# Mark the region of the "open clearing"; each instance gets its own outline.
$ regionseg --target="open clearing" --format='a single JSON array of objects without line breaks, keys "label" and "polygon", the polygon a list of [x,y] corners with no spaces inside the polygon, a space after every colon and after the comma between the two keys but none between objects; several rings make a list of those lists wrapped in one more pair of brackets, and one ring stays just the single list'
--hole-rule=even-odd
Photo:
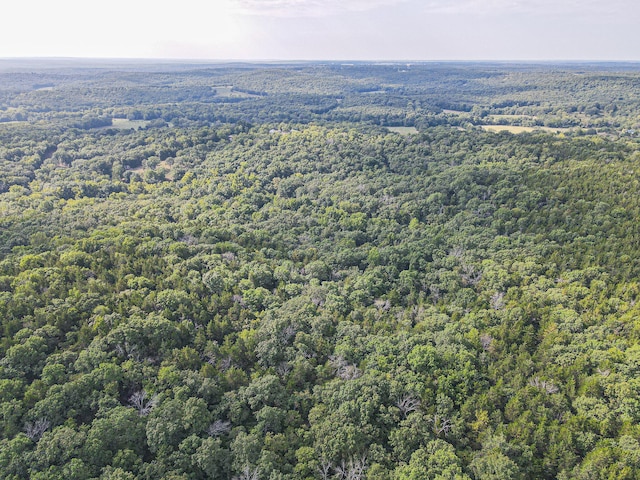
[{"label": "open clearing", "polygon": [[419,133],[419,131],[414,127],[409,127],[402,126],[398,127],[387,127],[387,128],[390,132],[394,132],[399,134],[402,135],[407,135]]},{"label": "open clearing", "polygon": [[234,90],[234,86],[212,86],[211,88],[215,91],[217,96],[225,98],[225,97],[234,98],[250,98],[257,97],[260,95],[257,95],[242,91]]},{"label": "open clearing", "polygon": [[[173,180],[174,172],[172,167],[172,163],[170,163],[165,160],[158,163],[158,167],[164,168],[165,172],[165,177],[169,180]],[[130,172],[134,172],[139,174],[143,174],[151,168],[149,168],[144,166],[140,166],[140,167],[129,169]]]},{"label": "open clearing", "polygon": [[518,114],[492,114],[487,116],[485,120],[492,122],[499,123],[504,120],[509,121],[516,121],[516,122],[524,120],[536,121],[538,117],[532,115]]},{"label": "open clearing", "polygon": [[212,89],[216,91],[216,95],[223,97],[228,97],[232,96],[233,90],[232,92],[233,86],[213,86]]},{"label": "open clearing", "polygon": [[25,124],[30,123],[27,121],[8,121],[4,122],[0,122],[0,126],[5,125],[14,125]]},{"label": "open clearing", "polygon": [[471,113],[472,112],[454,110],[448,109],[444,109],[443,108],[442,113],[447,114],[462,116],[470,115]]},{"label": "open clearing", "polygon": [[480,125],[485,130],[494,132],[507,131],[516,134],[520,133],[529,132],[541,131],[559,133],[565,132],[571,130],[568,128],[562,128],[540,127],[539,126],[535,127],[511,126],[509,125]]},{"label": "open clearing", "polygon": [[146,120],[132,120],[120,118],[114,118],[112,121],[112,126],[102,127],[100,128],[132,129],[137,130],[145,127],[149,125],[150,121]]}]

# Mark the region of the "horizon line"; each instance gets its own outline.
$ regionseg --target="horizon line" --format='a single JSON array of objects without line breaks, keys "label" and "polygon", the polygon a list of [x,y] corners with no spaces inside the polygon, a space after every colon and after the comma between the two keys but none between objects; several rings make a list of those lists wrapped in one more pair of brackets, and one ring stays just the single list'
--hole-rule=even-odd
[{"label": "horizon line", "polygon": [[265,63],[338,63],[347,64],[351,63],[406,64],[429,63],[521,63],[525,64],[550,63],[617,63],[640,64],[640,59],[581,59],[577,58],[557,59],[520,59],[516,58],[506,59],[466,59],[462,58],[440,59],[388,59],[383,58],[377,59],[359,59],[355,58],[345,59],[333,59],[329,58],[309,59],[261,58],[249,59],[235,58],[221,59],[199,58],[157,57],[97,57],[75,56],[0,56],[0,61],[65,61],[120,62],[148,62],[155,63],[159,62],[182,63],[244,63],[248,64]]}]

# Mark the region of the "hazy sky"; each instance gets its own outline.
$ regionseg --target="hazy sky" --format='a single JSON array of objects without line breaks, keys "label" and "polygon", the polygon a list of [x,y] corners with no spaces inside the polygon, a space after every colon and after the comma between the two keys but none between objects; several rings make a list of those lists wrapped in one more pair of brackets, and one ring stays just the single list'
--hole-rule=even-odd
[{"label": "hazy sky", "polygon": [[224,59],[281,59],[444,60],[640,60],[640,2],[636,0],[207,0],[110,0],[106,2],[92,2],[85,0],[6,0],[1,8],[0,57],[35,56]]}]

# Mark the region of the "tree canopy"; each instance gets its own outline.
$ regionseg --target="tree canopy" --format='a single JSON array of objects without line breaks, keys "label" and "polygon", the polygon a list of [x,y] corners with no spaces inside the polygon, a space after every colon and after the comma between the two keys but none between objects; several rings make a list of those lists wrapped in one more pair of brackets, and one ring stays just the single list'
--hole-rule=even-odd
[{"label": "tree canopy", "polygon": [[[630,67],[423,65],[404,73],[392,66],[326,64],[299,66],[224,66],[154,71],[117,69],[76,71],[0,72],[0,261],[0,476],[9,479],[428,479],[634,479],[640,469],[639,307],[640,281],[638,176],[640,147],[636,134],[639,70]],[[485,131],[490,118],[513,125],[573,127],[560,133],[540,129],[518,134]]]}]

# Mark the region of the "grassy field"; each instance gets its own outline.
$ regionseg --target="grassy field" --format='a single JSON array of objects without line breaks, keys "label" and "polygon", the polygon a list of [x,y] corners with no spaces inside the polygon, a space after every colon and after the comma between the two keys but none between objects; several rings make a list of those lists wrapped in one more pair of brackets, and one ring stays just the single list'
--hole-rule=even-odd
[{"label": "grassy field", "polygon": [[215,90],[217,96],[221,97],[225,97],[246,98],[256,97],[259,95],[254,95],[249,93],[238,91],[234,91],[232,86],[212,86],[211,88]]},{"label": "grassy field", "polygon": [[414,127],[406,127],[402,126],[400,127],[387,127],[388,130],[392,132],[398,133],[401,135],[406,135],[419,133],[419,131]]},{"label": "grassy field", "polygon": [[480,125],[485,130],[494,132],[507,131],[515,134],[527,132],[541,131],[561,133],[571,129],[565,128],[537,127],[509,126],[511,125]]},{"label": "grassy field", "polygon": [[215,86],[211,88],[216,91],[216,95],[223,97],[228,97],[232,96],[233,92],[232,93],[233,86]]},{"label": "grassy field", "polygon": [[30,123],[27,121],[8,121],[6,122],[0,122],[0,126],[3,126],[25,124]]},{"label": "grassy field", "polygon": [[145,127],[151,122],[147,120],[133,120],[118,118],[114,118],[112,121],[112,127],[101,127],[104,128],[131,129],[137,130]]},{"label": "grassy field", "polygon": [[538,117],[535,116],[522,114],[492,114],[488,116],[490,117],[488,118],[504,119],[509,120],[513,120],[530,119],[534,120]]},{"label": "grassy field", "polygon": [[[174,178],[174,173],[171,163],[170,163],[165,160],[159,162],[158,167],[164,168],[165,172],[165,178],[172,181]],[[135,168],[129,170],[136,173],[141,175],[145,173],[145,172],[150,169],[144,166],[142,166]]]}]

